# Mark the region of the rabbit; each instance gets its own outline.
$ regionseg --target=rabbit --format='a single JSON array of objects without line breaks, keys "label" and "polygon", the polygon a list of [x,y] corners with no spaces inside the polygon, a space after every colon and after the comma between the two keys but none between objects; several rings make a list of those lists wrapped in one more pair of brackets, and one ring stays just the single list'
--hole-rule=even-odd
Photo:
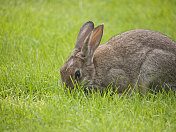
[{"label": "rabbit", "polygon": [[152,89],[158,91],[165,87],[172,88],[175,92],[176,88],[176,43],[171,39],[167,36],[155,31],[142,29],[138,29],[127,31],[119,35],[113,37],[108,41],[104,44],[100,45],[103,33],[104,25],[102,24],[94,28],[94,24],[92,21],[88,21],[81,27],[74,47],[73,51],[60,70],[61,80],[69,89],[73,89],[76,84],[82,85],[84,81],[85,85],[84,88],[92,88],[96,89],[105,90],[110,86],[119,94],[129,90],[129,85],[135,92],[137,89],[141,92],[147,92]]}]

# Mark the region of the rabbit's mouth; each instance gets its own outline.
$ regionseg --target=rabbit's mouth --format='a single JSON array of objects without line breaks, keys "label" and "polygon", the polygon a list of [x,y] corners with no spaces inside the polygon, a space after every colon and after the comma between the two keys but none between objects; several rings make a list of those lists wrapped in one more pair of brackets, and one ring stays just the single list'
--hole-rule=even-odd
[{"label": "rabbit's mouth", "polygon": [[81,82],[80,82],[76,80],[74,82],[74,86],[73,87],[77,86],[75,87],[78,89],[85,87],[86,85],[90,85],[91,83],[92,82],[84,78]]},{"label": "rabbit's mouth", "polygon": [[66,88],[71,92],[72,90],[77,89],[81,89],[79,90],[83,89],[83,91],[87,91],[87,89],[95,89],[93,88],[94,86],[92,83],[92,81],[88,80],[85,78],[81,81],[76,80],[72,81],[74,80],[70,81],[68,82],[70,83],[65,83]]}]

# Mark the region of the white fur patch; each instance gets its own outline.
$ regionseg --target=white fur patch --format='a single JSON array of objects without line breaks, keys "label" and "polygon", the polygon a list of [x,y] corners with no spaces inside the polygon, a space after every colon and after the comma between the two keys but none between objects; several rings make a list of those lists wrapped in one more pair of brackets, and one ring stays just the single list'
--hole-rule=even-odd
[{"label": "white fur patch", "polygon": [[73,59],[71,59],[68,63],[66,70],[67,72],[67,69],[73,65]]}]

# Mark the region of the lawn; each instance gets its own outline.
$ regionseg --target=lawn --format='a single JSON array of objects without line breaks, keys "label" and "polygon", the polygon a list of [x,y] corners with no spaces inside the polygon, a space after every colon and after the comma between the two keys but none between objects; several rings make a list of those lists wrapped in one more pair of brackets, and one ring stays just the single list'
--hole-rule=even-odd
[{"label": "lawn", "polygon": [[168,93],[164,93],[142,95],[138,93],[129,98],[125,96],[119,98],[117,94],[110,96],[110,93],[102,96],[98,93],[86,95],[80,90],[76,91],[72,94],[66,93],[61,85],[60,74],[59,70],[72,51],[76,40],[79,29],[86,21],[94,21],[96,26],[104,22],[104,35],[101,43],[103,44],[113,36],[128,30],[139,28],[155,30],[167,35],[176,41],[176,0],[95,0],[71,0],[67,1],[59,0],[0,0],[0,132],[7,131],[80,131],[132,131],[176,131],[176,94],[171,91]]}]

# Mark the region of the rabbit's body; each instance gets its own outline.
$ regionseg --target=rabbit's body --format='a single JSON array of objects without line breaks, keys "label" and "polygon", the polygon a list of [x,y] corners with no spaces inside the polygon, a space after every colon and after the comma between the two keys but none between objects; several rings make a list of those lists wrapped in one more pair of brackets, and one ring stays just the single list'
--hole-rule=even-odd
[{"label": "rabbit's body", "polygon": [[146,88],[155,88],[157,91],[161,89],[161,85],[165,84],[176,90],[176,43],[168,37],[158,32],[153,31],[149,30],[140,29],[128,31],[114,37],[108,41],[104,44],[99,46],[103,32],[103,25],[101,25],[94,29],[93,22],[92,22],[88,22],[84,24],[80,30],[75,47],[71,55],[61,69],[61,76],[62,82],[66,83],[67,87],[73,87],[76,80],[79,84],[86,80],[87,84],[85,87],[92,87],[96,88],[105,89],[110,84],[115,90],[116,88],[118,93],[121,93],[128,89],[129,83],[133,88],[137,82],[141,92],[146,91]]},{"label": "rabbit's body", "polygon": [[[138,81],[138,84],[147,87],[151,87],[154,81],[157,83],[154,87],[158,84],[158,88],[161,88],[162,82],[172,86],[176,84],[176,46],[175,42],[168,37],[158,32],[152,31],[150,30],[138,29],[136,30],[131,30],[116,36],[111,39],[105,44],[99,46],[95,52],[94,56],[93,61],[95,68],[95,75],[93,81],[96,84],[105,87],[112,83],[113,83],[113,87],[121,86],[118,88],[118,92],[124,92],[130,83],[133,87]],[[140,90],[144,91],[147,89],[143,88]]]}]

